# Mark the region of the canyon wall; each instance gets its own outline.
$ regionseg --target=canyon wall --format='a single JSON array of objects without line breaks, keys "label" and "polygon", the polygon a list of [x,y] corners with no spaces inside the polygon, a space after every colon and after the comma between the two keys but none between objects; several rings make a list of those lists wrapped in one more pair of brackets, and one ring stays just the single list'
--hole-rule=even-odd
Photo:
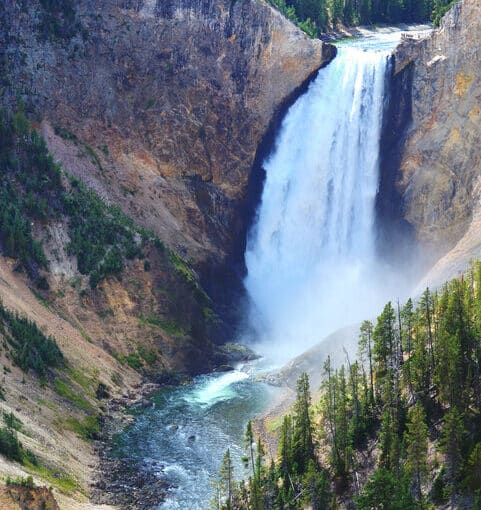
[{"label": "canyon wall", "polygon": [[442,258],[423,282],[436,284],[463,269],[470,257],[480,255],[481,236],[479,232],[480,220],[481,133],[481,4],[476,0],[462,0],[453,7],[443,19],[440,27],[427,37],[415,38],[406,37],[397,49],[394,58],[393,82],[398,84],[399,95],[393,99],[397,115],[390,117],[395,120],[403,119],[404,128],[395,134],[402,143],[389,155],[398,168],[390,199],[398,217],[407,222],[423,250],[430,253],[430,261]]}]

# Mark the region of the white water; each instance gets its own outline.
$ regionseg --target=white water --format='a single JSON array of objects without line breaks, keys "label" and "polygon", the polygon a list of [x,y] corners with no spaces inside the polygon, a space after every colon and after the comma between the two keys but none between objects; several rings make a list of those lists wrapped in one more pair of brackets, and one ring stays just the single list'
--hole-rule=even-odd
[{"label": "white water", "polygon": [[240,370],[234,370],[216,377],[217,378],[208,379],[203,383],[199,385],[191,392],[184,395],[184,400],[189,403],[199,405],[203,407],[209,407],[219,402],[235,398],[237,395],[233,386],[236,383],[248,378],[248,374]]},{"label": "white water", "polygon": [[247,276],[245,283],[251,302],[250,322],[261,342],[256,348],[282,361],[304,350],[337,328],[377,314],[388,297],[387,275],[382,271],[376,252],[375,203],[379,180],[379,154],[386,71],[389,54],[400,34],[390,34],[373,42],[362,40],[365,48],[351,45],[339,48],[338,55],[331,64],[321,71],[306,93],[288,111],[277,138],[275,150],[265,164],[266,178],[257,220],[249,238],[246,253]]}]

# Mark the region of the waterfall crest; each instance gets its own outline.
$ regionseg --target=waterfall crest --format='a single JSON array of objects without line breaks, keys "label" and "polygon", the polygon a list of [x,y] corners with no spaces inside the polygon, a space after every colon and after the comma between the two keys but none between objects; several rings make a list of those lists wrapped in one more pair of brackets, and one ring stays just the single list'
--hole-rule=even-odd
[{"label": "waterfall crest", "polygon": [[264,164],[266,179],[256,221],[249,235],[245,257],[248,272],[245,284],[251,303],[250,322],[261,341],[269,351],[270,356],[277,353],[284,358],[297,354],[339,327],[371,316],[383,304],[383,293],[379,291],[378,265],[375,246],[375,203],[379,179],[379,155],[386,71],[389,51],[368,51],[355,47],[343,47],[330,65],[321,71],[306,93],[290,108],[281,126],[274,151]]}]

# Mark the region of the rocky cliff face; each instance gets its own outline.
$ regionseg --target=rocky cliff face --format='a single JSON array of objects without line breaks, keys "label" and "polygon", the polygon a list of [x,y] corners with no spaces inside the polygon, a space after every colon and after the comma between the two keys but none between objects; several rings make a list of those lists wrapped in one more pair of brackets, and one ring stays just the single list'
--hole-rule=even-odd
[{"label": "rocky cliff face", "polygon": [[439,30],[435,30],[430,36],[419,39],[406,38],[395,52],[394,82],[404,82],[398,113],[403,110],[403,101],[407,101],[408,130],[405,134],[405,142],[398,152],[400,172],[396,175],[394,201],[398,197],[399,213],[413,228],[418,241],[427,249],[431,249],[434,257],[445,254],[454,248],[427,280],[444,279],[463,266],[469,257],[478,255],[481,238],[479,233],[481,158],[480,145],[481,133],[481,5],[477,0],[463,0],[455,5],[445,17]]},{"label": "rocky cliff face", "polygon": [[[5,72],[3,83],[7,102],[20,95],[43,125],[53,127],[58,136],[50,136],[50,147],[71,173],[80,177],[110,201],[120,204],[124,211],[196,263],[209,283],[224,272],[216,270],[242,251],[245,231],[246,192],[257,149],[269,124],[282,104],[326,62],[334,56],[334,47],[310,39],[262,0],[176,0],[167,2],[159,0],[83,0],[52,13],[43,8],[43,0],[32,2],[8,2],[2,6],[4,20],[3,29]],[[74,137],[89,148],[90,162],[79,161],[71,142]]]}]

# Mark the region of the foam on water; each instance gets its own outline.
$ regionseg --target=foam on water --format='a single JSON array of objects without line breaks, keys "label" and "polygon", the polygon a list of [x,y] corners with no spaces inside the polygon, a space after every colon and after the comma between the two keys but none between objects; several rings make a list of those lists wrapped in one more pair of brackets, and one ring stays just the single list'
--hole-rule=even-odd
[{"label": "foam on water", "polygon": [[248,378],[248,374],[239,370],[235,370],[226,373],[220,376],[209,377],[202,383],[196,386],[191,392],[183,396],[184,400],[192,404],[196,404],[202,406],[208,406],[216,404],[216,403],[234,398],[237,394],[233,385],[238,382]]}]

